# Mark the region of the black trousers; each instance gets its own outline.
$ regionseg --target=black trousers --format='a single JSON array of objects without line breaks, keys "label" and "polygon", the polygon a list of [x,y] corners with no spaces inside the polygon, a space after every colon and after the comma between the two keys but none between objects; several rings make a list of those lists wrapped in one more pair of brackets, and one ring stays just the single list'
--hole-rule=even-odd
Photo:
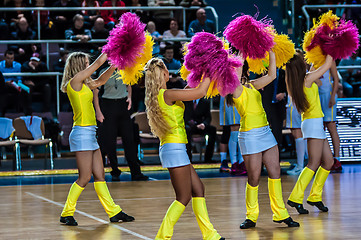
[{"label": "black trousers", "polygon": [[268,105],[264,108],[267,115],[267,118],[271,128],[273,134],[278,144],[279,149],[280,148],[282,143],[282,132],[284,119],[286,118],[286,106],[285,108],[286,103],[285,101],[281,101],[276,103],[270,104]]},{"label": "black trousers", "polygon": [[187,149],[187,153],[191,161],[192,159],[192,135],[194,134],[207,135],[209,136],[208,140],[208,144],[206,147],[205,158],[205,162],[211,162],[212,160],[216,138],[216,127],[209,125],[205,126],[205,129],[203,130],[198,129],[196,126],[192,126],[186,125],[186,131],[188,140],[188,144],[186,145]]},{"label": "black trousers", "polygon": [[133,123],[130,117],[129,111],[127,110],[128,104],[126,101],[126,97],[122,99],[101,99],[100,104],[101,110],[104,116],[104,120],[103,123],[100,123],[98,129],[99,138],[98,139],[102,154],[104,159],[105,155],[107,155],[109,159],[112,169],[111,175],[115,176],[119,176],[121,172],[118,168],[118,164],[116,150],[116,139],[119,131],[123,143],[126,161],[127,161],[131,172],[132,176],[135,176],[141,174],[140,166],[138,162],[137,153],[137,145],[134,138]]}]

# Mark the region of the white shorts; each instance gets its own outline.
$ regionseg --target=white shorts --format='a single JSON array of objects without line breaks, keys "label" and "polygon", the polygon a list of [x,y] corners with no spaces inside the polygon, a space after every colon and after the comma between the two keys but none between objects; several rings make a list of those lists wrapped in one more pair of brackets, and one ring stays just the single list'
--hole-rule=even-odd
[{"label": "white shorts", "polygon": [[324,130],[323,119],[324,118],[314,118],[310,119],[307,119],[303,121],[302,120],[301,128],[304,140],[305,139],[309,138],[320,139],[326,139],[326,134]]},{"label": "white shorts", "polygon": [[249,131],[245,131],[239,132],[238,139],[239,144],[241,152],[242,155],[246,155],[258,153],[262,152],[271,148],[277,145],[277,142],[269,126],[264,126],[264,127],[252,129]]},{"label": "white shorts", "polygon": [[160,146],[159,151],[159,155],[161,163],[163,168],[171,168],[185,166],[190,164],[190,160],[187,153],[186,144],[178,143],[167,143]]}]

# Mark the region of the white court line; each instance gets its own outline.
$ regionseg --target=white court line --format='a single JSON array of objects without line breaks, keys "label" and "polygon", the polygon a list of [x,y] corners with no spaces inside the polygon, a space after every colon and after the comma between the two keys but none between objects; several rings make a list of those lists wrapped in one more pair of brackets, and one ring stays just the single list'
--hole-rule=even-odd
[{"label": "white court line", "polygon": [[[149,177],[149,180],[156,181],[158,181],[158,179],[153,178]],[[129,174],[129,175],[132,173],[128,172],[122,172],[122,175],[124,173],[125,174]]]},{"label": "white court line", "polygon": [[[148,240],[152,240],[152,239],[127,229],[115,224],[110,224],[110,226],[114,227],[120,230],[137,237],[141,239]],[[38,195],[28,192],[25,193],[31,196],[48,202],[61,207],[63,208],[64,206],[63,204],[56,202]],[[109,222],[91,215],[86,213],[82,211],[76,210],[76,212],[82,215],[97,221],[105,224],[109,224]]]}]

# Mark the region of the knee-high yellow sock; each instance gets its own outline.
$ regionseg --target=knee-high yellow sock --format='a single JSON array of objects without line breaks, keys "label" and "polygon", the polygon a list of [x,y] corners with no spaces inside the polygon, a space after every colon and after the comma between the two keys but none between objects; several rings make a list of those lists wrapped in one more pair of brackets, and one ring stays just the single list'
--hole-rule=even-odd
[{"label": "knee-high yellow sock", "polygon": [[317,202],[322,201],[322,197],[323,187],[328,176],[330,172],[321,167],[320,166],[316,173],[315,177],[311,190],[310,194],[307,200],[308,201],[313,202]]},{"label": "knee-high yellow sock", "polygon": [[62,217],[73,216],[76,209],[76,204],[78,199],[84,188],[80,187],[76,182],[74,182],[71,187],[69,191],[65,205],[61,214]]},{"label": "knee-high yellow sock", "polygon": [[246,218],[254,222],[257,222],[258,217],[259,213],[258,194],[258,186],[254,187],[253,187],[247,183],[246,190],[246,205],[247,211]]},{"label": "knee-high yellow sock", "polygon": [[305,167],[299,177],[293,189],[289,198],[289,200],[299,204],[303,204],[304,192],[312,178],[315,172],[307,167]]},{"label": "knee-high yellow sock", "polygon": [[286,219],[290,216],[289,215],[284,203],[282,195],[282,192],[281,179],[272,179],[268,178],[268,187],[269,191],[270,203],[273,214],[273,219],[274,221],[278,221]]},{"label": "knee-high yellow sock", "polygon": [[120,212],[122,210],[119,205],[116,205],[113,200],[109,192],[106,182],[102,181],[103,182],[94,182],[94,187],[100,201],[105,210],[109,217],[110,218],[114,216]]},{"label": "knee-high yellow sock", "polygon": [[194,212],[203,237],[203,240],[219,240],[221,237],[213,226],[209,219],[208,213],[206,205],[205,198],[203,197],[194,197],[192,198],[192,202],[193,212]]},{"label": "knee-high yellow sock", "polygon": [[169,207],[160,227],[160,228],[155,238],[155,240],[168,240],[172,238],[174,226],[181,216],[185,209],[185,206],[181,203],[179,201],[175,200]]}]

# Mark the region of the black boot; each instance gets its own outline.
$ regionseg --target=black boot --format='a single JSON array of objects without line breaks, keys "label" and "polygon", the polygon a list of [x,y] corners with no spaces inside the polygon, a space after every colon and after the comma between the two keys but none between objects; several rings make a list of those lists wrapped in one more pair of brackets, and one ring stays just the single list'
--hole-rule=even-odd
[{"label": "black boot", "polygon": [[222,237],[218,240],[224,240],[226,239]]},{"label": "black boot", "polygon": [[303,204],[299,204],[289,200],[288,199],[287,204],[290,206],[296,208],[296,210],[297,210],[299,214],[307,214],[310,212],[306,209],[304,209]]},{"label": "black boot", "polygon": [[110,218],[110,222],[121,222],[119,221],[126,222],[130,222],[135,220],[135,218],[133,217],[128,215],[122,211],[120,212],[116,215]]},{"label": "black boot", "polygon": [[324,205],[322,201],[317,202],[313,202],[307,201],[308,204],[312,206],[316,206],[319,210],[324,212],[328,212],[328,208],[325,206]]},{"label": "black boot", "polygon": [[61,223],[65,223],[65,225],[72,226],[77,226],[78,224],[74,218],[73,216],[68,216],[66,217],[60,217],[60,221]]},{"label": "black boot", "polygon": [[242,229],[245,229],[252,228],[256,226],[256,223],[251,220],[247,219],[240,225],[241,230]]},{"label": "black boot", "polygon": [[298,227],[301,225],[297,222],[293,221],[294,220],[290,217],[287,218],[283,220],[277,221],[274,220],[274,222],[281,223],[285,223],[289,226],[287,227]]}]

